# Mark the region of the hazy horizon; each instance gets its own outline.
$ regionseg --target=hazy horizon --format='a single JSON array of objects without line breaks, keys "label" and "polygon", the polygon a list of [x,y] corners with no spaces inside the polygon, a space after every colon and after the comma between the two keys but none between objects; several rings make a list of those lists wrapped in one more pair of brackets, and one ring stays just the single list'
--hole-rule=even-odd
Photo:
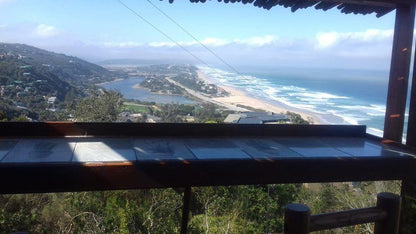
[{"label": "hazy horizon", "polygon": [[374,14],[366,15],[345,15],[334,9],[325,12],[313,9],[300,10],[294,13],[284,7],[276,7],[269,11],[241,3],[229,4],[210,2],[194,4],[187,1],[175,1],[172,5],[165,1],[147,1],[139,2],[130,0],[105,2],[99,1],[52,1],[34,2],[26,0],[0,0],[1,20],[0,29],[1,41],[9,43],[22,43],[59,53],[75,56],[95,63],[113,59],[132,59],[178,61],[184,63],[209,65],[223,67],[271,67],[339,68],[346,69],[385,70],[389,69],[394,20],[394,11],[381,18],[376,18]]}]

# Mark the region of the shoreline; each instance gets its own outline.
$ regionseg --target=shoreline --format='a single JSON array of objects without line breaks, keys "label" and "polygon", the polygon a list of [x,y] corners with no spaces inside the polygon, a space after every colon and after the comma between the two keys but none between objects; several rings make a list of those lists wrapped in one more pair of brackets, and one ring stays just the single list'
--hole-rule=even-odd
[{"label": "shoreline", "polygon": [[[267,112],[281,113],[285,114],[287,111],[295,113],[300,115],[304,119],[308,121],[312,120],[312,124],[327,124],[342,123],[344,122],[342,118],[336,116],[322,115],[305,110],[301,110],[297,108],[288,106],[286,104],[276,101],[274,103],[270,103],[264,100],[255,97],[251,97],[245,92],[234,87],[220,83],[206,76],[202,71],[198,69],[197,73],[198,75],[198,79],[205,81],[207,83],[211,83],[216,85],[222,88],[231,95],[224,97],[211,98],[213,101],[237,107],[237,105],[242,105],[254,108],[263,110]],[[327,120],[330,119],[331,121]]]},{"label": "shoreline", "polygon": [[96,84],[94,85],[100,86],[114,82],[120,81],[125,79],[121,78],[116,78],[116,79],[109,81],[104,82]]}]

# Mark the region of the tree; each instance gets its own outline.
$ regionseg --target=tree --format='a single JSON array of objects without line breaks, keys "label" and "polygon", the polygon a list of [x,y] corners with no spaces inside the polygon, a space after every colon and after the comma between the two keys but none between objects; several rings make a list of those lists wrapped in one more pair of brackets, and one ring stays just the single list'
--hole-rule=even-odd
[{"label": "tree", "polygon": [[76,121],[93,122],[113,122],[117,120],[118,115],[121,111],[123,103],[122,95],[115,91],[108,91],[98,90],[100,91],[95,91],[88,97],[83,99],[76,107],[75,114]]}]

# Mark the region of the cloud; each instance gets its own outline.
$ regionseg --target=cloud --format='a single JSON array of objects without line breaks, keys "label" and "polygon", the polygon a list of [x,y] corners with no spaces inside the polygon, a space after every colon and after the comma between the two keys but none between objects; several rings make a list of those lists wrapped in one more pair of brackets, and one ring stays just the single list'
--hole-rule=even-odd
[{"label": "cloud", "polygon": [[176,44],[172,42],[152,42],[148,43],[148,46],[153,47],[172,47],[176,46]]},{"label": "cloud", "polygon": [[267,36],[250,37],[252,38],[242,39],[234,39],[233,41],[237,43],[244,44],[242,45],[254,46],[256,47],[268,45],[274,43],[275,43],[278,41],[278,37],[277,36],[269,35],[265,35]]},{"label": "cloud", "polygon": [[186,42],[180,41],[176,43],[172,42],[152,42],[148,43],[149,46],[154,47],[172,47],[180,45],[186,47],[194,46],[198,46],[202,43],[204,46],[215,47],[219,47],[233,45],[237,44],[241,45],[257,47],[263,46],[275,43],[278,41],[278,37],[271,35],[264,36],[259,36],[248,38],[235,38],[230,40],[219,38],[212,37],[203,39],[199,41],[190,41]]},{"label": "cloud", "polygon": [[128,42],[107,42],[103,43],[103,46],[106,48],[131,48],[141,46],[144,44],[142,43],[130,41]]},{"label": "cloud", "polygon": [[[175,43],[167,40],[163,41],[145,42],[132,40],[120,41],[100,41],[99,38],[88,41],[76,38],[70,33],[58,29],[52,25],[28,23],[24,24],[0,25],[0,33],[2,42],[23,43],[65,54],[77,56],[95,61],[120,58],[155,59],[161,59],[183,61],[199,64],[201,59],[206,63],[214,65],[221,65],[220,57],[228,63],[235,66],[296,66],[356,68],[363,68],[367,69],[376,68],[388,68],[390,61],[393,30],[370,29],[357,32],[338,32],[334,31],[317,33],[313,38],[282,38],[277,35],[263,35],[244,38],[229,38],[211,37],[200,39],[202,44],[210,48],[210,52],[196,41],[192,40],[178,42],[179,46]],[[197,56],[200,60],[193,58]]]},{"label": "cloud", "polygon": [[331,32],[319,33],[316,35],[317,45],[314,47],[318,49],[323,49],[328,48],[346,41],[353,42],[368,42],[379,41],[392,38],[393,34],[393,30],[387,30],[369,29],[363,32],[348,32],[344,33],[336,32]]},{"label": "cloud", "polygon": [[37,36],[42,37],[52,37],[57,35],[58,34],[58,30],[53,26],[43,24],[39,24],[35,29],[34,31]]},{"label": "cloud", "polygon": [[192,41],[186,42],[180,41],[176,43],[174,42],[152,42],[148,43],[149,46],[154,47],[174,47],[179,45],[184,47],[197,46],[201,44],[205,46],[208,46],[217,47],[226,45],[230,43],[230,41],[218,38],[205,38],[205,39],[198,41]]}]

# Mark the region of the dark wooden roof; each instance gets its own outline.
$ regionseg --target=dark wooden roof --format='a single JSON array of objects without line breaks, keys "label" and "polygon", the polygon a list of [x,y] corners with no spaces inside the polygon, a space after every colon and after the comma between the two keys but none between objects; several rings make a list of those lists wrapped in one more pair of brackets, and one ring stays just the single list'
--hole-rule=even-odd
[{"label": "dark wooden roof", "polygon": [[[262,8],[269,10],[276,6],[290,7],[293,13],[294,12],[299,9],[303,9],[315,6],[315,9],[320,9],[325,11],[329,9],[335,8],[339,9],[343,13],[348,14],[352,13],[357,14],[361,14],[365,15],[368,14],[375,13],[378,18],[394,10],[397,6],[397,4],[409,4],[414,3],[414,0],[345,0],[278,0],[218,0],[218,2],[231,3],[236,3],[251,4],[254,6]],[[199,3],[197,2],[205,3],[207,0],[190,0],[190,2]],[[170,4],[174,2],[174,0],[169,0]]]}]

